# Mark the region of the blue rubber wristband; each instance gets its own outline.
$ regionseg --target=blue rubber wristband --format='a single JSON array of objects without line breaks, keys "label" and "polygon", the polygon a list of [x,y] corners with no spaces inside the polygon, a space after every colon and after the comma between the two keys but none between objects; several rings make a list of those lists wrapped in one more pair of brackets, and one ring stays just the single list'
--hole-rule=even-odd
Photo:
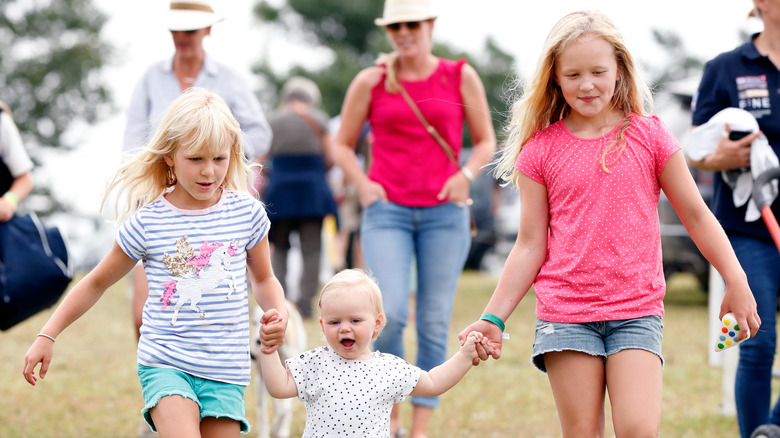
[{"label": "blue rubber wristband", "polygon": [[480,318],[481,320],[485,320],[490,322],[494,324],[499,327],[502,332],[504,332],[505,328],[505,323],[497,316],[491,313],[483,313]]}]

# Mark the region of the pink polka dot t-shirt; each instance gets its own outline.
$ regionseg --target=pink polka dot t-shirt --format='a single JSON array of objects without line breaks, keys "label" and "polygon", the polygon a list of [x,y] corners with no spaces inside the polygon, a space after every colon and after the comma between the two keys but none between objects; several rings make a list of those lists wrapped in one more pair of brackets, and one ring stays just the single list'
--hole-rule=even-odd
[{"label": "pink polka dot t-shirt", "polygon": [[[603,137],[588,139],[576,137],[559,121],[534,135],[523,148],[516,163],[516,169],[546,187],[549,207],[549,231],[547,256],[534,283],[537,317],[543,320],[557,322],[585,322],[628,319],[651,315],[663,316],[663,298],[665,290],[657,206],[660,194],[659,179],[667,159],[680,148],[671,131],[656,117],[632,115],[630,127],[625,131],[626,147],[619,159],[608,167],[609,173],[602,171],[601,160],[603,149],[615,139],[618,127]],[[606,161],[610,164],[615,155],[611,152]]]}]

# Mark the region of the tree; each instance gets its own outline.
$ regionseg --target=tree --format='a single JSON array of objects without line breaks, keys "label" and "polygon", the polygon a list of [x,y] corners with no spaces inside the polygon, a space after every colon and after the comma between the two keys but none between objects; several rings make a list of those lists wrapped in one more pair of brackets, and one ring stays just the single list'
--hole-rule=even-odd
[{"label": "tree", "polygon": [[652,31],[654,41],[665,51],[670,62],[663,63],[661,67],[656,69],[652,82],[653,88],[658,88],[669,82],[680,80],[684,79],[692,75],[700,73],[705,61],[697,56],[690,53],[679,34],[674,31],[654,29]]},{"label": "tree", "polygon": [[[324,66],[312,68],[296,65],[287,72],[277,72],[272,68],[271,61],[264,59],[257,63],[254,70],[269,85],[261,93],[261,99],[273,107],[276,103],[279,89],[286,79],[294,75],[301,75],[311,78],[319,85],[323,98],[323,109],[329,114],[334,115],[339,113],[349,83],[360,70],[373,64],[379,53],[392,50],[382,29],[375,25],[373,19],[382,15],[382,2],[359,0],[290,0],[276,8],[265,0],[260,0],[254,10],[256,17],[267,25],[278,27],[279,31],[290,33],[299,32],[299,36],[308,44],[319,46],[331,52],[331,62]],[[500,127],[508,110],[505,86],[506,78],[513,77],[513,57],[500,49],[490,38],[485,44],[484,52],[479,56],[472,56],[446,44],[435,43],[433,51],[436,55],[451,58],[465,57],[480,75],[485,86],[495,128]],[[468,138],[465,145],[471,144]]]},{"label": "tree", "polygon": [[5,42],[0,47],[0,76],[4,85],[0,96],[9,106],[28,147],[41,146],[47,147],[72,146],[63,143],[61,136],[75,119],[92,123],[97,120],[101,110],[110,100],[110,93],[97,75],[111,52],[110,47],[98,38],[107,17],[94,7],[89,0],[52,0],[48,3],[19,0],[3,0],[0,4],[0,39]]},{"label": "tree", "polygon": [[[111,47],[100,40],[100,33],[107,17],[93,6],[90,0],[52,0],[48,1],[2,0],[0,4],[0,41],[0,77],[3,87],[0,91],[0,99],[8,104],[28,150],[35,162],[41,147],[73,147],[63,140],[63,135],[74,122],[81,121],[91,125],[97,121],[111,102],[110,92],[99,76],[99,72],[111,53]],[[44,187],[36,187],[36,193],[55,203],[42,209],[64,209],[47,195],[49,191]]]}]

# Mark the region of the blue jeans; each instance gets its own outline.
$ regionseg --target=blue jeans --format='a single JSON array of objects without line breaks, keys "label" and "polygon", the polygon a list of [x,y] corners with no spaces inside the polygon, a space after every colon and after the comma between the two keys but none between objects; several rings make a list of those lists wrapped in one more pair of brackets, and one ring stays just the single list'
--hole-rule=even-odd
[{"label": "blue jeans", "polygon": [[565,351],[574,351],[601,357],[606,361],[608,357],[627,349],[638,349],[650,352],[658,356],[663,367],[664,360],[662,354],[663,323],[661,317],[652,315],[630,319],[576,323],[550,322],[537,319],[535,330],[535,337],[531,362],[540,371],[547,373],[544,357],[546,353]]},{"label": "blue jeans", "polygon": [[780,424],[780,400],[776,401],[770,413],[771,383],[771,376],[776,346],[776,314],[778,306],[778,294],[780,287],[780,254],[777,247],[772,242],[739,235],[730,235],[729,239],[742,266],[747,275],[748,282],[757,302],[758,312],[761,319],[761,326],[758,332],[749,340],[741,344],[735,386],[735,397],[740,434],[744,438],[749,438],[754,429],[763,424],[769,423]]},{"label": "blue jeans", "polygon": [[[416,365],[426,371],[446,361],[450,320],[457,284],[464,265],[470,245],[469,214],[468,209],[448,202],[437,206],[415,208],[377,201],[362,212],[361,237],[366,267],[377,280],[382,293],[387,324],[375,342],[374,349],[404,358],[403,332],[408,320],[410,296],[410,283],[412,260],[416,260],[416,318],[418,351]],[[412,402],[417,405],[434,408],[438,406],[438,397],[413,397]]]}]

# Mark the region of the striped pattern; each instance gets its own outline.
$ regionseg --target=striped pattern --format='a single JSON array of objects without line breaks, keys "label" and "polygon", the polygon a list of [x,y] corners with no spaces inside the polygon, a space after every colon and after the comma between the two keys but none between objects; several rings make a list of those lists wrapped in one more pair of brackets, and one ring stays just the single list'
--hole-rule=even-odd
[{"label": "striped pattern", "polygon": [[[246,276],[246,250],[253,247],[268,234],[269,222],[261,203],[245,194],[225,192],[219,203],[205,210],[180,210],[162,198],[140,209],[138,213],[122,225],[117,234],[117,243],[132,259],[143,260],[150,288],[149,296],[143,310],[143,323],[138,349],[138,362],[143,365],[175,368],[199,377],[235,384],[248,385],[250,381],[249,322]],[[175,253],[175,241],[185,235],[196,254],[204,241],[221,243],[225,246],[237,241],[238,251],[231,258],[231,270],[236,280],[236,291],[226,300],[230,286],[221,283],[214,291],[205,291],[197,305],[204,313],[204,318],[187,303],[180,309],[176,323],[172,325],[173,303],[164,309],[160,299],[166,282],[179,279],[163,265],[163,255]],[[171,299],[175,304],[180,295],[178,291]]]}]

